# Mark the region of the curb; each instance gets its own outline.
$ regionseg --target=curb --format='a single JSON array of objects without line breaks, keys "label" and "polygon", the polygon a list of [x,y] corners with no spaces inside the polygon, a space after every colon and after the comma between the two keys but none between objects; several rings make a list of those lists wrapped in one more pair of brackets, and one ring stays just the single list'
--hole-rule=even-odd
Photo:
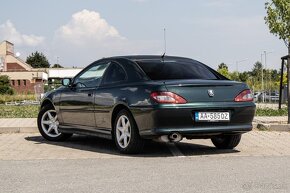
[{"label": "curb", "polygon": [[0,127],[0,134],[13,133],[35,133],[39,132],[37,127]]},{"label": "curb", "polygon": [[262,131],[271,131],[286,132],[290,132],[290,124],[274,124],[258,123],[253,123],[253,129],[256,129]]}]

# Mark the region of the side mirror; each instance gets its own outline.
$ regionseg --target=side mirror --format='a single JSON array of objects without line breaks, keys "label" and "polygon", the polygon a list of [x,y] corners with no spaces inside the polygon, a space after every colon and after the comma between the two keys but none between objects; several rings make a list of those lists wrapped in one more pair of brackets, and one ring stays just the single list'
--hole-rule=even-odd
[{"label": "side mirror", "polygon": [[65,86],[71,86],[72,80],[71,78],[65,78],[63,79],[62,80],[62,85]]}]

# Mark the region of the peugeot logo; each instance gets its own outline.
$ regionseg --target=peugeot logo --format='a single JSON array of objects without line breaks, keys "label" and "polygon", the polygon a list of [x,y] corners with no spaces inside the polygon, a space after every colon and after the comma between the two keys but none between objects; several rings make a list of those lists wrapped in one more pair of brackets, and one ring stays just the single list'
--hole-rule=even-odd
[{"label": "peugeot logo", "polygon": [[214,91],[210,89],[208,91],[208,95],[211,97],[215,96],[214,95]]}]

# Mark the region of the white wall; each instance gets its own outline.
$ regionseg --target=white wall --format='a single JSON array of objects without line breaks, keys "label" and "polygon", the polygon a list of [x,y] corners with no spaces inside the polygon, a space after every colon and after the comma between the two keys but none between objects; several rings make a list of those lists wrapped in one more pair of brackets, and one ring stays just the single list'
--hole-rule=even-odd
[{"label": "white wall", "polygon": [[48,71],[48,78],[69,78],[73,77],[81,71],[83,69],[75,68],[68,69],[64,68],[49,68]]}]

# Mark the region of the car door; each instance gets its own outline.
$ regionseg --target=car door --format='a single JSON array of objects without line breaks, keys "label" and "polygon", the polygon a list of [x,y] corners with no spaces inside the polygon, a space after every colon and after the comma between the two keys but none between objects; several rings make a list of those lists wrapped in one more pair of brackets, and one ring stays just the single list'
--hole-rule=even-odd
[{"label": "car door", "polygon": [[104,76],[100,87],[96,90],[95,97],[95,116],[96,124],[99,129],[101,128],[106,130],[110,130],[111,126],[110,111],[116,102],[122,98],[122,95],[124,91],[121,89],[122,85],[126,84],[126,83],[128,79],[127,74],[123,66],[116,62],[112,61]]},{"label": "car door", "polygon": [[110,63],[108,62],[99,62],[91,65],[85,69],[78,75],[74,79],[71,86],[67,88],[61,95],[60,104],[60,110],[64,125],[69,125],[81,129],[83,128],[89,130],[94,130],[96,126],[95,124],[94,107],[94,101],[95,91],[100,84],[102,79],[103,75]]}]

